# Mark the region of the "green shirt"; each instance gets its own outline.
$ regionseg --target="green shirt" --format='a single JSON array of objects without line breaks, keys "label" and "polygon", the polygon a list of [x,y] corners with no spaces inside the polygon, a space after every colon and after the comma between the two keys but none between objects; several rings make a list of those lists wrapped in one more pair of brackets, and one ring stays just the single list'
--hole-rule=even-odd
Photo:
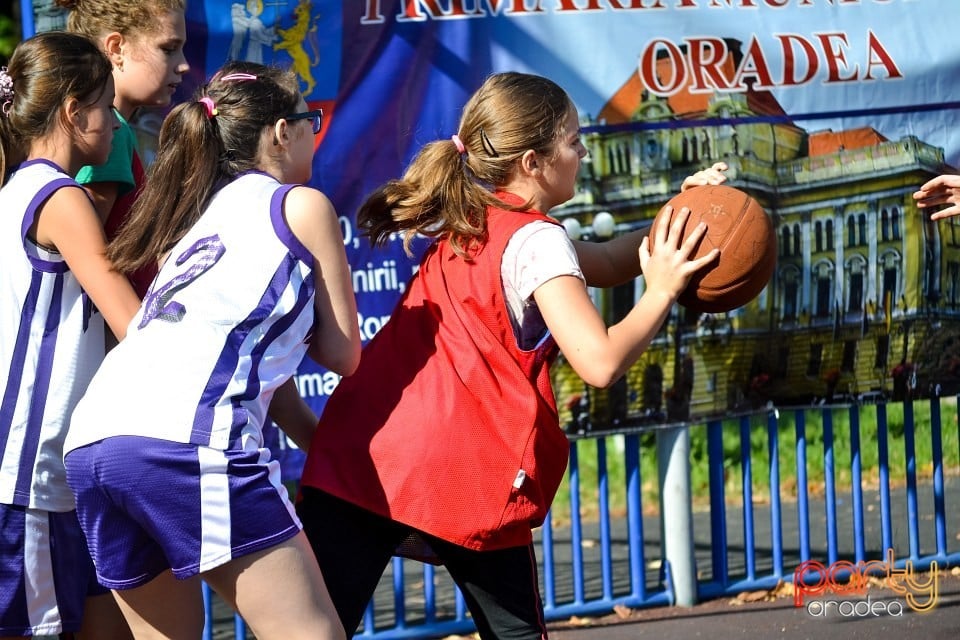
[{"label": "green shirt", "polygon": [[129,123],[115,110],[113,111],[120,123],[120,127],[114,133],[110,154],[106,162],[102,165],[82,167],[76,177],[76,181],[82,185],[94,183],[111,182],[118,183],[118,196],[129,192],[136,187],[133,171],[133,158],[136,148],[136,135]]}]

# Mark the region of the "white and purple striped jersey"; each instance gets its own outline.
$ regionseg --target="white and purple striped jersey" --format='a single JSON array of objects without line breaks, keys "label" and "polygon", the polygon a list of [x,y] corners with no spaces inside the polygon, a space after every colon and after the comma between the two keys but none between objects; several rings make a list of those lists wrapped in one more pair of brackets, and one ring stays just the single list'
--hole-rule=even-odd
[{"label": "white and purple striped jersey", "polygon": [[216,193],[199,221],[171,251],[121,343],[110,352],[75,410],[65,448],[66,452],[110,436],[134,435],[205,446],[220,450],[246,450],[263,447],[262,429],[274,390],[297,370],[314,324],[313,256],[291,232],[283,215],[283,198],[294,185],[283,185],[264,173],[250,172],[237,178]]},{"label": "white and purple striped jersey", "polygon": [[40,208],[58,188],[80,186],[50,161],[28,161],[17,167],[0,191],[0,377],[0,503],[53,511],[68,511],[74,509],[74,497],[67,485],[63,463],[63,443],[71,413],[104,356],[104,323],[60,254],[38,246],[26,236]]}]

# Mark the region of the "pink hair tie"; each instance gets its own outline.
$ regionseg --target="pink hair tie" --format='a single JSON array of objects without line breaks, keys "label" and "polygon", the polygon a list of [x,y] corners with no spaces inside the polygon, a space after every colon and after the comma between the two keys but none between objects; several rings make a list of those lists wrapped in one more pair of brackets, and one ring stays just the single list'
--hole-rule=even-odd
[{"label": "pink hair tie", "polygon": [[205,106],[207,114],[208,119],[210,119],[217,115],[218,115],[218,110],[212,98],[205,96],[197,100]]},{"label": "pink hair tie", "polygon": [[457,150],[461,155],[466,153],[466,149],[463,143],[457,134],[453,134],[451,138]]}]

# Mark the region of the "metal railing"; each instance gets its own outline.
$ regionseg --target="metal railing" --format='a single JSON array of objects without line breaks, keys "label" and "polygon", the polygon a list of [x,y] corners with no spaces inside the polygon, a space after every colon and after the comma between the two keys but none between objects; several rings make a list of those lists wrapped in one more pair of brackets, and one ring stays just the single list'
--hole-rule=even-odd
[{"label": "metal railing", "polygon": [[[693,479],[689,549],[695,554],[695,594],[702,600],[775,586],[793,580],[795,568],[809,560],[856,563],[884,559],[892,552],[900,569],[907,563],[916,570],[960,564],[960,428],[956,419],[958,398],[875,405],[844,405],[772,409],[693,424],[571,436],[570,469],[549,517],[536,536],[546,620],[607,614],[618,605],[632,608],[673,605],[686,577],[673,571],[662,542],[678,535],[659,515],[663,470],[658,473],[654,440],[663,429],[689,429],[693,443],[684,474]],[[423,638],[470,632],[474,627],[461,595],[444,569],[395,558],[380,584],[357,638]],[[214,598],[207,601],[208,623],[205,638],[245,636],[242,620],[222,607],[218,616]],[[944,433],[943,411],[948,411],[951,427]]]}]

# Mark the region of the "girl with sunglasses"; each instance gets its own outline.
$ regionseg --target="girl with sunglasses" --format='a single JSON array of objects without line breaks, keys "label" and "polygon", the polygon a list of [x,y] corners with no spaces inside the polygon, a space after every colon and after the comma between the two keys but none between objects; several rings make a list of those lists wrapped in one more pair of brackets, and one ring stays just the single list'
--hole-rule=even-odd
[{"label": "girl with sunglasses", "polygon": [[113,589],[135,636],[198,637],[203,627],[202,578],[243,616],[258,638],[340,638],[344,636],[316,561],[263,438],[263,425],[269,416],[301,447],[307,448],[316,420],[291,380],[305,353],[330,370],[349,376],[359,363],[360,341],[357,313],[337,213],[323,193],[303,185],[311,178],[314,135],[320,128],[320,112],[308,112],[294,73],[247,62],[231,62],[202,87],[193,100],[175,107],[162,126],[156,160],[128,223],[110,247],[109,256],[119,270],[131,272],[153,260],[162,265],[123,341],[110,352],[74,413],[65,450],[68,480],[76,495],[80,522],[88,539],[100,582]]}]

